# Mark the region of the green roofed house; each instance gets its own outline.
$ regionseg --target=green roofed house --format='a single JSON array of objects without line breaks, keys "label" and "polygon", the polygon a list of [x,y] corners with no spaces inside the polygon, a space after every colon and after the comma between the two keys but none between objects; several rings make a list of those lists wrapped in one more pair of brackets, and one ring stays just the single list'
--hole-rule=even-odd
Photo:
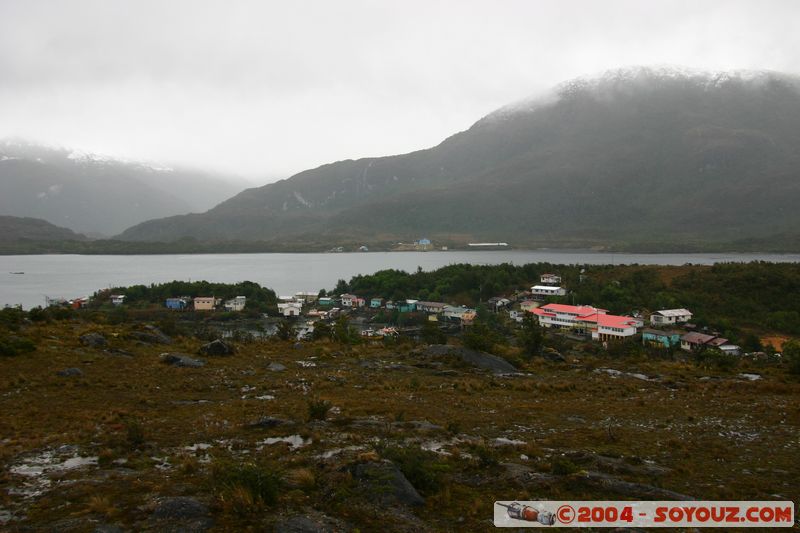
[{"label": "green roofed house", "polygon": [[682,332],[674,331],[666,331],[651,329],[644,329],[642,332],[642,340],[644,345],[660,345],[667,348],[671,346],[680,346]]}]

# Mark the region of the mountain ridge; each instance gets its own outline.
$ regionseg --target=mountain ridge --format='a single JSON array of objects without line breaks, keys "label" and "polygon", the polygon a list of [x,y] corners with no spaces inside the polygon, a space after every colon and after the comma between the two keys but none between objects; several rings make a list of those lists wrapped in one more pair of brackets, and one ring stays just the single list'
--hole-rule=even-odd
[{"label": "mountain ridge", "polygon": [[301,172],[290,178],[241,192],[204,213],[149,221],[127,229],[119,237],[126,240],[163,241],[192,238],[204,241],[247,240],[282,240],[405,239],[426,235],[442,240],[482,238],[519,243],[579,240],[604,245],[653,240],[710,242],[784,234],[800,226],[800,218],[793,207],[800,198],[800,88],[797,76],[766,72],[699,74],[643,68],[612,72],[591,81],[579,79],[559,85],[538,104],[510,104],[490,114],[433,147],[399,155],[339,161]]},{"label": "mountain ridge", "polygon": [[28,217],[22,217],[6,216],[0,215],[0,241],[6,242],[31,241],[88,241],[87,236],[76,233],[69,229],[57,226],[44,220]]},{"label": "mountain ridge", "polygon": [[113,235],[136,223],[152,218],[195,211],[204,211],[241,188],[242,181],[227,183],[218,176],[209,173],[102,156],[61,147],[49,146],[16,139],[0,140],[0,214],[41,218],[83,233]]}]

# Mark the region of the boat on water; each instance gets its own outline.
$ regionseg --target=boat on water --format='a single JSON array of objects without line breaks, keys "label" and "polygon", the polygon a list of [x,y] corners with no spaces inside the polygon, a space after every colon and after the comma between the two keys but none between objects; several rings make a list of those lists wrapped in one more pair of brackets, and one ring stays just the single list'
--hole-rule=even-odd
[{"label": "boat on water", "polygon": [[17,275],[22,275],[26,273],[22,271],[12,271],[14,272],[10,272],[10,274]]}]

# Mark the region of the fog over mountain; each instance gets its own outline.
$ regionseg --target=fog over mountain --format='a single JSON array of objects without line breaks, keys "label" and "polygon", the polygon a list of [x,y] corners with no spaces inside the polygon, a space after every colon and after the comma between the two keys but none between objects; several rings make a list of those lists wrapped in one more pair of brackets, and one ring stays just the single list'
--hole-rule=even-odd
[{"label": "fog over mountain", "polygon": [[0,214],[22,217],[35,217],[83,233],[106,235],[113,235],[136,223],[156,217],[203,211],[243,188],[247,182],[200,171],[181,169],[119,160],[62,148],[50,147],[17,140],[0,141]]},{"label": "fog over mountain", "polygon": [[334,160],[404,153],[434,145],[506,103],[544,91],[564,80],[630,65],[681,65],[712,70],[757,69],[800,73],[800,34],[797,30],[800,6],[796,0],[654,0],[433,0],[382,2],[354,0],[287,2],[256,0],[138,0],[134,3],[110,0],[7,0],[0,2],[0,138],[15,136],[133,160],[160,161],[171,166],[197,168],[246,177],[254,184],[264,184]]},{"label": "fog over mountain", "polygon": [[122,239],[160,241],[190,237],[202,240],[293,240],[311,242],[333,242],[343,240],[408,239],[424,235],[446,240],[492,239],[525,243],[717,242],[748,238],[784,238],[800,229],[800,84],[795,76],[770,72],[734,72],[708,73],[675,69],[633,68],[611,71],[597,78],[580,78],[560,85],[546,96],[518,102],[498,110],[432,148],[402,155],[341,161],[297,174],[288,179],[245,191],[204,213],[149,221],[124,231]]}]

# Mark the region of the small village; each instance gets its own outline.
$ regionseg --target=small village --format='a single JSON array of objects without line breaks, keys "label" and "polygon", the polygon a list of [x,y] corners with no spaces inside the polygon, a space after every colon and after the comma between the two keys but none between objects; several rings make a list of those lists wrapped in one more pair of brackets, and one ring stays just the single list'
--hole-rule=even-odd
[{"label": "small village", "polygon": [[[700,328],[692,322],[693,313],[685,308],[655,310],[649,313],[636,312],[623,316],[611,314],[608,310],[590,305],[579,305],[560,303],[569,295],[560,275],[548,273],[541,275],[539,283],[527,290],[490,298],[480,304],[484,309],[520,325],[529,314],[541,328],[574,340],[597,341],[607,348],[611,342],[640,340],[643,345],[671,351],[678,349],[691,353],[714,348],[725,355],[742,356],[742,348],[709,328]],[[428,323],[447,333],[457,334],[471,327],[478,316],[478,309],[441,302],[410,299],[395,301],[378,296],[365,297],[348,293],[329,296],[325,290],[318,292],[298,292],[293,295],[278,296],[277,315],[294,323],[299,338],[312,332],[316,321],[331,323],[343,317],[358,329],[362,338],[371,339],[403,335],[418,336],[423,324]],[[164,300],[164,307],[170,311],[221,312],[241,312],[246,309],[247,299],[244,295],[224,300],[210,295],[169,297]],[[73,300],[54,299],[47,302],[52,306],[66,306],[78,309],[86,306],[91,298],[80,298]],[[114,306],[125,306],[126,295],[110,294],[107,301]]]}]

